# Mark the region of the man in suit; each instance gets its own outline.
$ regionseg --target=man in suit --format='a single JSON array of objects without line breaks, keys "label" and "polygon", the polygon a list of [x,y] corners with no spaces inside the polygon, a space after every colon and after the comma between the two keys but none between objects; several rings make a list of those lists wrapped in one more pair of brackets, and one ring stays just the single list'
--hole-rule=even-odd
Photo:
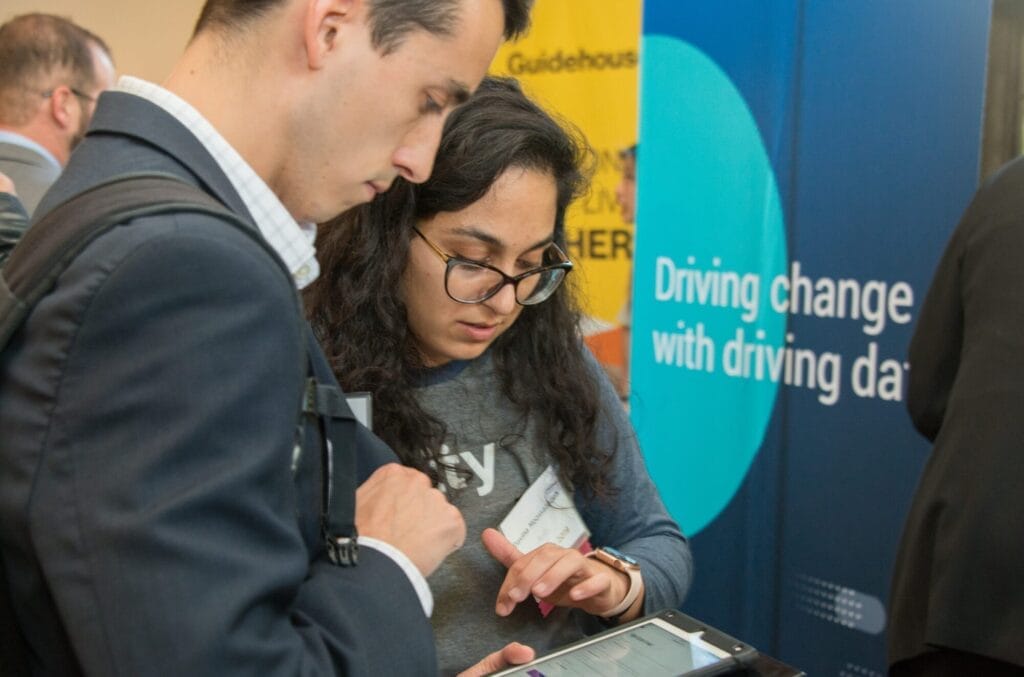
[{"label": "man in suit", "polygon": [[0,170],[13,180],[24,206],[31,216],[42,196],[57,178],[75,146],[81,141],[88,126],[99,94],[113,85],[114,71],[109,49],[99,37],[63,18],[46,14],[37,13],[19,16],[0,26]]},{"label": "man in suit", "polygon": [[[445,116],[476,88],[502,39],[522,32],[528,19],[529,0],[208,0],[185,53],[162,87],[129,77],[101,97],[89,134],[38,209],[43,214],[71,196],[126,172],[161,172],[197,186],[259,229],[249,233],[212,216],[183,212],[135,219],[100,236],[78,256],[0,354],[0,562],[25,649],[24,660],[36,674],[172,675],[291,674],[432,674],[437,668],[428,616],[432,602],[425,577],[466,538],[463,519],[421,473],[396,465],[393,453],[364,428],[345,425],[328,430],[336,466],[349,463],[351,490],[334,483],[331,501],[354,500],[360,548],[357,566],[336,566],[327,557],[322,530],[324,465],[317,445],[304,444],[316,427],[297,437],[297,415],[305,393],[307,355],[318,381],[334,384],[330,369],[302,319],[297,291],[318,275],[310,227],[386,189],[397,175],[418,183],[429,176]],[[480,673],[530,655],[513,644],[474,668]]]},{"label": "man in suit", "polygon": [[996,677],[1024,674],[1024,450],[1024,266],[1024,161],[1024,157],[1005,166],[979,189],[949,241],[921,309],[909,350],[911,369],[906,402],[916,428],[933,443],[904,528],[891,587],[888,630],[890,673],[893,677],[982,675]]}]

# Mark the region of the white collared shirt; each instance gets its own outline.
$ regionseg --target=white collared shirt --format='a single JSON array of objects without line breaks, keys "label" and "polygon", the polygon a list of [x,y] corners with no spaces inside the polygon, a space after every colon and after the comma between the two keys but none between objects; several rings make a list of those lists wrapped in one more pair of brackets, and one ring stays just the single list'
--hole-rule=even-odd
[{"label": "white collared shirt", "polygon": [[159,86],[131,76],[121,76],[116,89],[145,99],[165,110],[188,128],[212,156],[246,205],[262,235],[282,259],[291,273],[298,289],[303,289],[317,278],[319,270],[314,243],[316,232],[315,224],[297,222],[267,185],[207,119],[188,103],[173,93]]},{"label": "white collared shirt", "polygon": [[[316,279],[320,272],[313,244],[316,233],[315,224],[298,224],[277,197],[251,167],[206,118],[191,105],[173,93],[159,86],[134,77],[122,76],[115,90],[141,97],[163,109],[183,124],[198,140],[211,155],[228,178],[252,216],[262,235],[281,257],[290,271],[298,289],[302,289]],[[368,537],[359,537],[360,546],[373,549],[387,556],[402,569],[415,589],[425,614],[429,617],[432,613],[433,599],[428,585],[422,574],[403,552],[387,543]]]}]

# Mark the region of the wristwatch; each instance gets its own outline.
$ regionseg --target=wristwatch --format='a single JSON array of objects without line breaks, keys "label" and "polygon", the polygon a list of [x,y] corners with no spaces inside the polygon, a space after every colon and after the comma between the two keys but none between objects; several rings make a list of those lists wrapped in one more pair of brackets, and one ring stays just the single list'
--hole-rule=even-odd
[{"label": "wristwatch", "polygon": [[613,619],[621,615],[631,607],[641,592],[642,584],[640,569],[638,562],[627,555],[611,547],[606,546],[591,551],[585,555],[628,575],[630,580],[630,586],[624,598],[619,605],[601,615],[604,619]]}]

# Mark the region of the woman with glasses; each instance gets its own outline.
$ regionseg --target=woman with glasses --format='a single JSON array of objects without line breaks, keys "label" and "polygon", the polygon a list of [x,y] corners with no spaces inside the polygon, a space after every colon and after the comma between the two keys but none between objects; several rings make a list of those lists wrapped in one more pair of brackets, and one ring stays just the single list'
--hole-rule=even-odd
[{"label": "woman with glasses", "polygon": [[[373,430],[392,446],[406,464],[424,470],[462,513],[467,524],[467,544],[448,558],[430,580],[436,604],[433,619],[443,673],[456,673],[501,641],[520,641],[542,652],[613,624],[681,603],[691,579],[692,562],[687,542],[665,509],[649,477],[617,395],[581,341],[565,237],[565,209],[584,187],[583,148],[559,124],[524,96],[513,80],[491,78],[447,120],[432,177],[420,186],[401,181],[369,203],[321,227],[317,242],[322,276],[305,295],[310,318],[345,390],[372,392]],[[557,476],[589,532],[590,556],[573,546],[544,545],[521,552],[496,529],[535,484]],[[542,503],[523,509],[544,511]]]}]

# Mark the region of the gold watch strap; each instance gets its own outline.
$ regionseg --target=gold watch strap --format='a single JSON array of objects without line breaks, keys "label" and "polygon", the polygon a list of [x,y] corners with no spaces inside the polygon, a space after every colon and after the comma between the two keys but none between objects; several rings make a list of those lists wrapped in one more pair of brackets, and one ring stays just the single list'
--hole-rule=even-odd
[{"label": "gold watch strap", "polygon": [[631,607],[638,597],[642,589],[641,574],[638,566],[627,564],[614,556],[598,548],[586,554],[587,557],[596,559],[618,571],[627,574],[630,580],[630,585],[624,598],[619,604],[601,615],[602,618],[611,619],[621,615]]}]

